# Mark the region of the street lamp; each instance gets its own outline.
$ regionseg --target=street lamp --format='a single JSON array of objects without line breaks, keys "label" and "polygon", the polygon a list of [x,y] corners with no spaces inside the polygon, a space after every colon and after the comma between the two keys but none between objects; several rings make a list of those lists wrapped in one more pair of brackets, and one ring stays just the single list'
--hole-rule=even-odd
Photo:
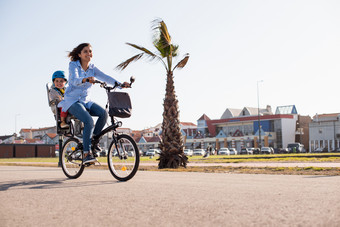
[{"label": "street lamp", "polygon": [[17,137],[17,132],[16,134],[17,128],[17,116],[21,115],[19,114],[15,114],[15,137]]},{"label": "street lamp", "polygon": [[259,83],[263,82],[263,80],[259,80],[261,81],[257,81],[257,93],[258,109],[258,126],[259,130],[258,128],[259,132],[259,147],[261,150],[262,145],[261,138],[261,131],[260,116],[260,111],[259,96]]}]

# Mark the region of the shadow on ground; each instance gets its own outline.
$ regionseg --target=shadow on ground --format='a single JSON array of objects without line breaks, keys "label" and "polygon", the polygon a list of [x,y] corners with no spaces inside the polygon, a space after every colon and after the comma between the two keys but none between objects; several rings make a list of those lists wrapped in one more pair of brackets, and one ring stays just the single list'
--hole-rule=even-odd
[{"label": "shadow on ground", "polygon": [[12,190],[33,189],[52,189],[57,188],[86,187],[107,184],[112,184],[123,183],[125,182],[113,181],[90,181],[82,182],[77,180],[63,179],[37,179],[33,180],[25,180],[13,181],[1,182],[0,185],[0,191]]}]

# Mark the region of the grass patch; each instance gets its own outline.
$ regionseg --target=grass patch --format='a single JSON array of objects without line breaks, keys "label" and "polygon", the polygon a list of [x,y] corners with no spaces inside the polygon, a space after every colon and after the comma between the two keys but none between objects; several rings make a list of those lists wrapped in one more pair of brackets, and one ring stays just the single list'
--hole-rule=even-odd
[{"label": "grass patch", "polygon": [[196,166],[184,168],[183,167],[176,169],[162,169],[160,170],[156,167],[147,166],[147,167],[138,168],[141,170],[148,171],[154,171],[177,172],[197,172],[216,173],[251,174],[269,174],[292,175],[321,175],[336,176],[340,176],[340,168],[334,168],[336,167],[328,168],[324,168],[314,167],[310,168],[290,167],[225,167],[221,166],[207,167],[194,167]]},{"label": "grass patch", "polygon": [[[312,162],[340,162],[340,153],[334,153],[308,154],[303,153],[301,154],[285,154],[263,155],[230,155],[232,156],[224,155],[212,155],[204,159],[202,156],[194,156],[188,157],[189,162],[194,163],[234,163],[257,162]],[[58,156],[54,158],[8,158],[0,159],[0,163],[3,162],[39,162],[58,163],[59,159]],[[139,161],[147,163],[147,162],[156,163],[159,156],[152,156],[154,157],[146,156],[141,156]],[[98,160],[102,163],[107,163],[107,157],[99,157]]]},{"label": "grass patch", "polygon": [[58,163],[59,159],[60,158],[56,157],[54,158],[6,158],[0,159],[0,163],[9,162],[14,162],[12,163],[19,162],[30,162],[35,163],[33,162],[52,163]]},{"label": "grass patch", "polygon": [[253,162],[340,162],[340,154],[336,153],[318,154],[308,154],[303,153],[301,154],[285,154],[263,155],[234,155],[230,156],[226,155],[213,155],[206,158],[199,156],[195,156],[189,157],[189,162],[212,163],[230,163]]},{"label": "grass patch", "polygon": [[[268,174],[291,175],[315,175],[336,176],[340,176],[340,168],[334,167],[312,167],[314,166],[306,167],[242,167],[220,166],[191,166],[186,168],[182,167],[175,169],[160,169],[156,166],[150,166],[140,165],[138,171],[151,171],[174,172],[199,172],[212,173],[247,174]],[[57,167],[57,163],[48,162],[0,162],[0,165],[13,166],[25,166],[48,167]],[[108,165],[94,165],[86,168],[95,169],[101,169],[108,170]]]}]

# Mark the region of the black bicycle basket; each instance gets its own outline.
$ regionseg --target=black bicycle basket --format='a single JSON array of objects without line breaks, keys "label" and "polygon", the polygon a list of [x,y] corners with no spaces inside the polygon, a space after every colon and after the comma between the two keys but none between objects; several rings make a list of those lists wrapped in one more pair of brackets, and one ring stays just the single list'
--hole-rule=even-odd
[{"label": "black bicycle basket", "polygon": [[132,108],[130,97],[128,93],[122,92],[110,92],[108,93],[109,107],[109,115],[121,118],[127,118],[131,116]]}]

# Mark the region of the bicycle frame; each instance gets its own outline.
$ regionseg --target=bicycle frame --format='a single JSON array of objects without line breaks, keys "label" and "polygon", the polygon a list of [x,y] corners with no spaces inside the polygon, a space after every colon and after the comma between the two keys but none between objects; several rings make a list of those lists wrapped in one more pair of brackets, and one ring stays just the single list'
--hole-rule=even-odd
[{"label": "bicycle frame", "polygon": [[[140,160],[139,155],[138,146],[132,137],[123,133],[118,133],[116,129],[122,126],[122,122],[116,120],[114,116],[120,117],[118,115],[109,113],[111,121],[111,125],[103,129],[96,137],[92,139],[91,143],[97,142],[106,134],[112,131],[112,141],[108,147],[108,157],[107,155],[108,166],[111,173],[117,180],[122,181],[130,180],[137,172]],[[84,162],[84,158],[83,143],[79,137],[71,133],[69,140],[65,141],[60,155],[61,159],[60,163],[63,171],[66,176],[71,179],[77,179],[83,172],[85,167],[95,164],[95,161],[92,162]],[[108,87],[105,82],[96,81],[93,83],[100,83],[102,88],[106,89],[107,93],[109,93],[117,87],[122,85],[117,84],[113,87]],[[130,87],[128,84],[124,83],[123,86]],[[131,77],[130,82],[131,80],[130,86],[133,81]],[[109,112],[107,108],[108,104],[105,111]],[[98,160],[96,160],[99,164]]]}]

